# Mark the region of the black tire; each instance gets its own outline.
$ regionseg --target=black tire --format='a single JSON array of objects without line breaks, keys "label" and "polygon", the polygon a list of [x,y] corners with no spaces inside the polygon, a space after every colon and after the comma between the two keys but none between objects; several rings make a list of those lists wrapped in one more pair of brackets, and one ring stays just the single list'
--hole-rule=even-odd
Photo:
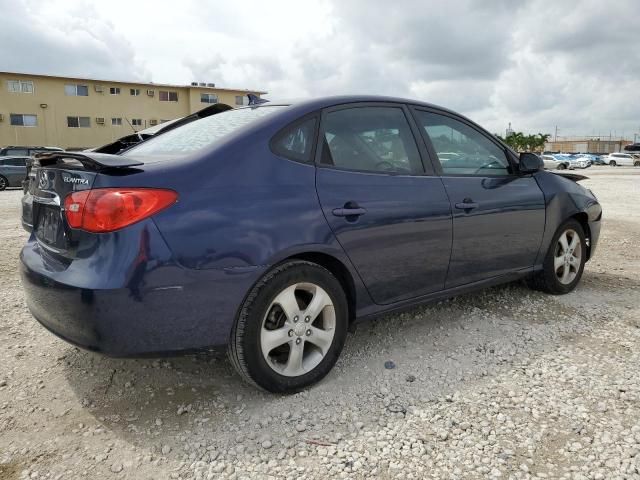
[{"label": "black tire", "polygon": [[0,175],[0,191],[2,191],[6,189],[9,185],[9,183],[5,176]]},{"label": "black tire", "polygon": [[[583,273],[587,255],[586,241],[583,228],[579,222],[574,219],[570,219],[561,225],[555,233],[543,262],[543,269],[530,276],[527,280],[527,285],[533,289],[556,295],[566,294],[574,290],[580,280]],[[556,274],[554,267],[554,257],[556,246],[561,235],[568,230],[573,230],[578,234],[582,252],[580,265],[575,278],[571,283],[567,284],[561,283]]]},{"label": "black tire", "polygon": [[565,164],[559,164],[557,168],[559,170],[563,170],[567,168]]},{"label": "black tire", "polygon": [[[326,269],[314,263],[298,260],[292,260],[282,264],[269,271],[252,289],[244,301],[232,330],[228,352],[232,364],[245,381],[270,392],[279,393],[292,393],[298,391],[319,381],[326,376],[336,363],[346,340],[348,324],[348,306],[345,293],[339,281]],[[314,283],[324,289],[333,303],[335,314],[335,333],[331,344],[325,356],[315,368],[305,374],[293,377],[281,375],[268,365],[263,355],[260,343],[260,334],[267,311],[277,295],[290,285],[306,282]]]},{"label": "black tire", "polygon": [[635,161],[634,163],[634,167],[640,167],[640,161]]},{"label": "black tire", "polygon": [[609,165],[614,167],[616,166],[616,162],[615,160],[611,160],[609,163]]}]

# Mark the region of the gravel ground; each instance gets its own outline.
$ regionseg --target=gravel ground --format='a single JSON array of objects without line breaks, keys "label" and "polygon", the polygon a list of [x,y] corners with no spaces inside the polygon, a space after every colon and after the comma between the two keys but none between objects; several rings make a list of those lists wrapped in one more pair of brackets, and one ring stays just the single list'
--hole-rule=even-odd
[{"label": "gravel ground", "polygon": [[17,271],[18,253],[27,236],[19,224],[19,190],[0,192],[0,288],[0,479],[143,478],[219,479],[405,478],[555,478],[588,479],[640,478],[640,304],[640,214],[640,169],[592,167],[584,184],[593,190],[603,204],[605,218],[597,256],[587,265],[581,286],[571,295],[554,297],[531,291],[518,283],[495,288],[363,324],[348,339],[343,356],[332,373],[316,387],[292,396],[268,395],[242,384],[221,352],[157,360],[116,360],[76,349],[52,336],[34,321],[25,305]]}]

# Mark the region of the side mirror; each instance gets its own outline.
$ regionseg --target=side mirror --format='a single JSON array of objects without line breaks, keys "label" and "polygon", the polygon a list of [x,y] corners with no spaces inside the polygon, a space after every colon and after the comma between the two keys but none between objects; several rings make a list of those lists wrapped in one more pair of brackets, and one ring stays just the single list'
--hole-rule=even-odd
[{"label": "side mirror", "polygon": [[519,159],[519,171],[522,173],[534,173],[543,169],[544,164],[541,158],[535,154],[526,152],[520,154]]}]

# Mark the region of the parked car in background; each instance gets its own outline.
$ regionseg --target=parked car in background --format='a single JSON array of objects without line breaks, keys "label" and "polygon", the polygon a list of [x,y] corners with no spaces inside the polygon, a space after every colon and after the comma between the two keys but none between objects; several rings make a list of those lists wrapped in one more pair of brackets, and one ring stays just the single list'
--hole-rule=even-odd
[{"label": "parked car in background", "polygon": [[556,158],[556,156],[549,154],[544,154],[540,156],[543,160],[544,168],[550,170],[564,170],[570,168],[570,161],[562,158]]},{"label": "parked car in background", "polygon": [[46,152],[63,151],[63,149],[57,147],[37,146],[8,146],[0,149],[0,156],[10,156],[21,157],[32,156],[38,153]]},{"label": "parked car in background", "polygon": [[21,253],[21,269],[27,304],[36,319],[66,341],[109,355],[126,356],[227,345],[231,362],[244,380],[271,392],[295,392],[321,380],[335,365],[353,322],[495,284],[526,278],[532,288],[558,295],[574,290],[597,246],[602,210],[594,195],[575,181],[585,177],[544,172],[538,155],[517,153],[472,121],[452,111],[418,101],[372,96],[346,96],[241,108],[200,119],[138,144],[120,155],[85,152],[39,154],[33,168],[35,181],[31,181],[33,231]]},{"label": "parked car in background", "polygon": [[624,153],[640,154],[640,143],[635,143],[630,145],[626,145],[623,150],[624,150]]},{"label": "parked car in background", "polygon": [[593,156],[592,163],[595,165],[606,165],[605,158],[608,156],[606,155],[591,155]]},{"label": "parked car in background", "polygon": [[566,158],[569,160],[571,168],[576,169],[583,169],[587,168],[591,166],[591,162],[589,159],[578,156],[572,155],[568,155]]},{"label": "parked car in background", "polygon": [[591,165],[595,164],[599,161],[599,157],[598,155],[590,154],[579,154],[578,157],[586,159],[589,163]]},{"label": "parked car in background", "polygon": [[640,166],[640,159],[638,159],[633,155],[629,153],[610,153],[605,160],[608,165],[613,166]]},{"label": "parked car in background", "polygon": [[2,156],[0,159],[0,191],[4,190],[9,187],[17,187],[22,186],[23,181],[27,175],[27,169],[26,164],[30,157],[20,156]]}]

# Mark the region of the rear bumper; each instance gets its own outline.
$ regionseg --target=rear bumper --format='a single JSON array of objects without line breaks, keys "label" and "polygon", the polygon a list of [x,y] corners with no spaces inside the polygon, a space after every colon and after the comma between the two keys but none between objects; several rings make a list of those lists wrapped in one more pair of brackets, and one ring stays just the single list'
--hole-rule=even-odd
[{"label": "rear bumper", "polygon": [[[227,344],[237,310],[247,291],[264,270],[251,267],[239,270],[189,270],[173,265],[157,266],[147,271],[132,271],[120,287],[112,288],[83,287],[83,276],[70,272],[70,268],[61,269],[48,258],[48,254],[34,241],[30,241],[21,251],[21,272],[28,307],[36,319],[47,329],[63,339],[75,345],[112,356],[138,356],[190,350]],[[84,280],[87,285],[96,280]]]}]

